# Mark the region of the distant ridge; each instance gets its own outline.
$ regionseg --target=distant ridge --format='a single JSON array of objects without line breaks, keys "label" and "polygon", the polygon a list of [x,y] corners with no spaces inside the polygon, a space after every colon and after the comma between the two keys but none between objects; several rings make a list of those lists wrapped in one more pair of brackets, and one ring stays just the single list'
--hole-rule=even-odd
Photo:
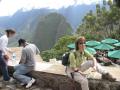
[{"label": "distant ridge", "polygon": [[0,27],[4,28],[13,27],[17,29],[18,31],[22,30],[21,27],[23,27],[25,23],[26,25],[28,21],[28,20],[32,19],[33,21],[36,17],[41,16],[43,16],[52,12],[56,12],[63,15],[70,24],[74,30],[75,30],[80,23],[81,23],[82,19],[87,12],[89,12],[89,10],[93,10],[94,12],[96,5],[92,4],[93,5],[84,5],[70,6],[66,8],[61,8],[57,10],[53,9],[42,8],[40,9],[33,9],[29,11],[24,12],[23,9],[18,10],[13,16],[10,16],[0,17]]}]

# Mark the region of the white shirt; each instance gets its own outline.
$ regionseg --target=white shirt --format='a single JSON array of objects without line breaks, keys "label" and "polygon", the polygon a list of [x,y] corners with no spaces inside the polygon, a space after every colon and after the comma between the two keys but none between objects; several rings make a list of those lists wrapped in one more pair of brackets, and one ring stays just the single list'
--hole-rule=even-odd
[{"label": "white shirt", "polygon": [[0,50],[4,53],[2,54],[6,54],[8,50],[7,46],[8,44],[8,39],[7,35],[4,35],[0,37]]}]

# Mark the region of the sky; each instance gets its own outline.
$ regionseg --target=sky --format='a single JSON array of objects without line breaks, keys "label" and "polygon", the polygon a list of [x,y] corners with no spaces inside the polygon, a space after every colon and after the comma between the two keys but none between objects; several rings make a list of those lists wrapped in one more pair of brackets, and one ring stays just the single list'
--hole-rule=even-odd
[{"label": "sky", "polygon": [[47,8],[54,9],[58,9],[62,7],[67,7],[71,5],[78,5],[85,4],[89,5],[95,3],[99,3],[103,0],[1,0],[0,5],[0,16],[9,16],[13,15],[16,11],[22,8],[23,8],[24,11],[27,11],[32,9]]}]

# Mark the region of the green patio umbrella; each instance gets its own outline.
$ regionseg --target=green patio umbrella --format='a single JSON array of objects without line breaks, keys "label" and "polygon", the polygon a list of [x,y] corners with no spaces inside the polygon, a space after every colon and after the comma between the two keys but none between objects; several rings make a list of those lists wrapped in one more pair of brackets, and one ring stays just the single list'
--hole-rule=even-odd
[{"label": "green patio umbrella", "polygon": [[96,41],[87,41],[86,44],[88,46],[96,46],[100,44],[100,42]]},{"label": "green patio umbrella", "polygon": [[69,47],[67,48],[74,49],[75,48],[75,44],[73,43],[66,46]]},{"label": "green patio umbrella", "polygon": [[86,47],[86,49],[89,53],[94,54],[96,54],[96,50],[94,48]]},{"label": "green patio umbrella", "polygon": [[115,50],[113,51],[109,51],[108,53],[108,57],[116,58],[120,59],[120,50]]},{"label": "green patio umbrella", "polygon": [[118,40],[109,38],[107,39],[105,39],[101,41],[101,42],[109,44],[113,44],[118,42]]},{"label": "green patio umbrella", "polygon": [[113,44],[116,46],[120,46],[120,41],[119,43]]},{"label": "green patio umbrella", "polygon": [[103,43],[93,48],[100,50],[110,50],[114,49],[114,47],[110,45]]}]

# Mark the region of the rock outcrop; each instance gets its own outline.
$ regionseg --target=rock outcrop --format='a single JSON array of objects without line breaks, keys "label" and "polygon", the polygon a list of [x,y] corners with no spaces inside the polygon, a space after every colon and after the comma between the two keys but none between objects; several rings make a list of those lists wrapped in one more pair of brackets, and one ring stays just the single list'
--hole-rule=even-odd
[{"label": "rock outcrop", "polygon": [[[34,79],[35,77],[37,81],[36,81],[35,85],[40,88],[52,88],[52,90],[81,90],[80,84],[76,82],[75,82],[67,77],[68,76],[54,74],[50,73],[36,71],[33,71],[27,75],[34,77]],[[89,79],[89,82],[90,90],[120,90],[120,82],[111,82],[103,80],[91,79]],[[14,72],[13,68],[14,67],[9,67],[9,71],[12,76],[13,70]]]}]

